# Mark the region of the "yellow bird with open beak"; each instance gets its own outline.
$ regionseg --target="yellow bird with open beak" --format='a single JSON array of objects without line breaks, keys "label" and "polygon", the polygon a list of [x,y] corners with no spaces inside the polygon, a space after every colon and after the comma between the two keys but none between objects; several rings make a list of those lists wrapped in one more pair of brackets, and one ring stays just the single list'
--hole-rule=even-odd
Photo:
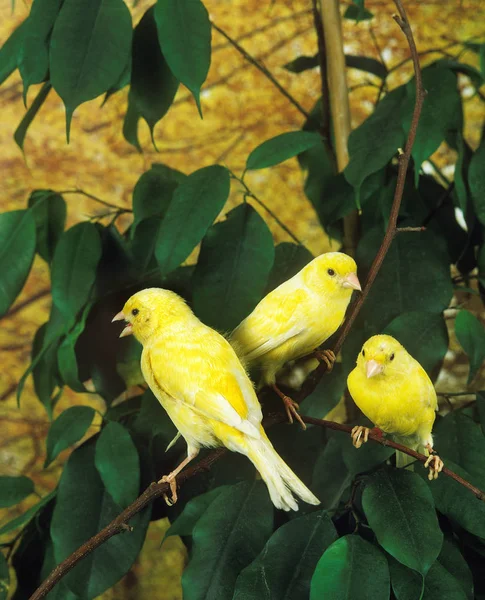
[{"label": "yellow bird with open beak", "polygon": [[[432,431],[437,408],[437,397],[434,387],[425,370],[405,349],[396,339],[388,335],[375,335],[366,341],[357,359],[357,365],[349,375],[347,381],[349,391],[356,404],[364,414],[381,431],[391,435],[395,441],[412,449],[429,455],[424,467],[429,467],[429,480],[436,479],[443,466],[443,461],[434,453]],[[362,426],[355,426],[352,432],[353,445],[357,448],[367,441],[370,429]],[[396,465],[403,468],[415,459],[401,452],[396,453]]]},{"label": "yellow bird with open beak", "polygon": [[173,501],[177,500],[176,487],[176,476],[198,454],[201,447],[224,446],[230,450],[246,455],[260,473],[268,488],[272,502],[276,507],[287,511],[299,509],[293,494],[310,504],[317,505],[319,501],[291,470],[275,451],[261,424],[262,416],[260,405],[252,384],[231,345],[222,335],[200,322],[181,297],[170,291],[157,288],[141,290],[128,299],[121,312],[112,321],[125,320],[127,324],[119,337],[133,334],[143,346],[141,366],[145,380],[187,443],[187,458],[171,473],[160,480],[170,483]]},{"label": "yellow bird with open beak", "polygon": [[[293,422],[293,416],[300,421],[302,428],[306,427],[297,412],[298,406],[294,401],[283,393],[276,384],[276,376],[286,363],[295,360],[312,353],[332,335],[337,331],[343,321],[353,290],[361,290],[355,261],[348,255],[338,252],[329,252],[315,258],[293,277],[279,286],[262,299],[252,312],[231,334],[231,342],[247,366],[260,366],[262,374],[261,385],[271,386],[284,402],[289,421]],[[326,362],[330,370],[336,357],[331,350],[316,352],[317,358]]]}]

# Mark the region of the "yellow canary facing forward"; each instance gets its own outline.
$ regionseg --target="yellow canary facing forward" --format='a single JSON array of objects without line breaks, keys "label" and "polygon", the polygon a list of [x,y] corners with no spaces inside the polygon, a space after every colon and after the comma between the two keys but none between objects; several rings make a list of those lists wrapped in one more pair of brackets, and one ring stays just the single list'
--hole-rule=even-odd
[{"label": "yellow canary facing forward", "polygon": [[143,346],[141,366],[145,380],[187,443],[187,458],[171,473],[160,481],[170,482],[174,502],[176,498],[176,475],[198,454],[201,447],[225,446],[230,450],[246,455],[253,463],[267,485],[272,502],[278,508],[285,510],[297,510],[298,506],[292,492],[309,504],[318,505],[319,501],[291,470],[275,451],[261,425],[262,415],[260,405],[250,380],[229,342],[217,332],[201,323],[182,299],[173,292],[157,288],[149,288],[133,295],[113,320],[124,320],[128,323],[119,337],[133,333]]},{"label": "yellow canary facing forward", "polygon": [[[296,405],[275,386],[277,374],[286,363],[312,353],[336,331],[343,321],[353,290],[361,290],[355,261],[348,255],[338,252],[329,252],[315,258],[292,278],[282,284],[262,299],[252,312],[232,333],[231,340],[238,353],[248,366],[256,365],[260,367],[262,372],[262,383],[271,386],[284,399],[290,421],[292,413],[297,419]],[[327,351],[319,356],[324,360],[330,359],[330,369],[335,359],[333,353]]]},{"label": "yellow canary facing forward", "polygon": [[[360,409],[379,430],[392,436],[395,441],[412,449],[430,455],[424,466],[429,467],[429,479],[436,479],[443,466],[443,461],[434,453],[432,432],[437,406],[437,396],[433,385],[426,372],[396,339],[388,335],[376,335],[367,340],[357,358],[357,365],[349,375],[347,381],[348,388],[356,404]],[[370,429],[358,425],[352,432],[353,443],[358,448],[367,440]],[[403,467],[414,460],[407,455],[397,451],[396,463],[398,467]]]}]

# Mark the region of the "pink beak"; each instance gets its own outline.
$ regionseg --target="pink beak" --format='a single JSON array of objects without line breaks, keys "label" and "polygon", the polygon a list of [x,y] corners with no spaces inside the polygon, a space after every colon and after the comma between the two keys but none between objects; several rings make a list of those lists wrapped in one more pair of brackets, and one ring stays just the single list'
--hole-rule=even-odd
[{"label": "pink beak", "polygon": [[366,374],[367,378],[370,378],[383,372],[383,365],[374,360],[369,360],[366,364]]},{"label": "pink beak", "polygon": [[361,286],[358,278],[356,274],[357,273],[352,273],[348,275],[343,279],[343,287],[346,288],[354,289],[360,291],[361,291]]},{"label": "pink beak", "polygon": [[[131,323],[128,323],[126,327],[122,330],[119,336],[121,338],[132,334],[133,332]],[[121,311],[115,315],[112,320],[112,322],[123,320],[126,320],[125,314]]]}]

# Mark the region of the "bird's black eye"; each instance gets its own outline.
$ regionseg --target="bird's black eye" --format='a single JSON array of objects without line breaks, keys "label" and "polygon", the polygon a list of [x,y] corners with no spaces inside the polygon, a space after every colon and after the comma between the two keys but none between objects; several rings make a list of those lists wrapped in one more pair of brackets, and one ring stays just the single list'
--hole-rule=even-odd
[{"label": "bird's black eye", "polygon": [[328,269],[327,273],[331,276],[333,277],[335,275],[335,271],[334,270],[330,268],[331,269]]},{"label": "bird's black eye", "polygon": [[363,348],[362,352],[362,356],[365,357],[365,351]]},{"label": "bird's black eye", "polygon": [[139,313],[139,309],[136,309],[136,308],[132,310],[132,315],[135,316]]},{"label": "bird's black eye", "polygon": [[395,355],[393,352],[390,356],[390,361],[394,360],[395,356]]}]

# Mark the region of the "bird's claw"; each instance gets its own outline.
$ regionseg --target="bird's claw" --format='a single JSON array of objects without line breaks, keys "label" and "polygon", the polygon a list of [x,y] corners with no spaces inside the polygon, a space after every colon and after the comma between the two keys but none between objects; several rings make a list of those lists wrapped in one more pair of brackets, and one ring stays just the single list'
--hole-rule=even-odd
[{"label": "bird's claw", "polygon": [[431,481],[437,479],[439,474],[442,470],[444,466],[444,463],[433,448],[432,448],[429,443],[426,447],[430,455],[424,464],[424,468],[429,468],[428,479]]},{"label": "bird's claw", "polygon": [[355,426],[351,432],[352,441],[355,448],[359,448],[368,441],[368,436],[371,431],[369,428],[362,426]]},{"label": "bird's claw", "polygon": [[333,368],[334,364],[336,360],[336,356],[334,352],[328,349],[320,350],[315,351],[315,356],[320,362],[324,362],[327,367],[327,372],[331,372]]},{"label": "bird's claw", "polygon": [[163,494],[163,498],[168,506],[172,506],[176,503],[178,498],[177,491],[176,477],[171,473],[170,474],[162,477],[157,483],[170,483],[170,489],[172,497],[170,499],[167,494]]},{"label": "bird's claw", "polygon": [[282,399],[284,403],[287,416],[290,424],[293,424],[293,415],[297,421],[301,424],[303,430],[306,430],[306,425],[301,418],[298,412],[299,408],[299,404],[292,399],[288,396],[284,395]]}]

